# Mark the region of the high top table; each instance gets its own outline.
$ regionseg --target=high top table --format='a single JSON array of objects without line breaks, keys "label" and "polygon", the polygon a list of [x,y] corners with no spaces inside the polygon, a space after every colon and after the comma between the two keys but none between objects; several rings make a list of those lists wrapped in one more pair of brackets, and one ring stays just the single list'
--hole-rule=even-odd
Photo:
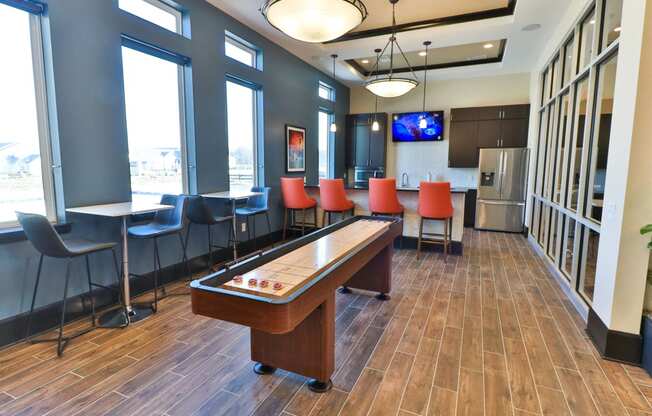
[{"label": "high top table", "polygon": [[109,311],[99,318],[99,325],[103,327],[122,327],[126,326],[130,323],[139,321],[151,315],[153,311],[151,304],[148,307],[143,305],[132,304],[130,300],[130,293],[128,259],[128,236],[127,219],[132,215],[151,213],[175,208],[173,206],[148,203],[130,202],[117,203],[71,208],[67,209],[67,212],[79,214],[115,218],[121,218],[122,222],[122,249],[123,277],[122,283],[123,287],[123,304],[124,308],[120,308]]},{"label": "high top table", "polygon": [[244,191],[221,191],[223,192],[218,192],[202,194],[203,198],[219,199],[229,201],[231,202],[232,210],[232,224],[234,240],[233,241],[233,258],[237,260],[237,229],[236,206],[237,202],[240,201],[246,200],[251,197],[262,195],[260,192]]}]

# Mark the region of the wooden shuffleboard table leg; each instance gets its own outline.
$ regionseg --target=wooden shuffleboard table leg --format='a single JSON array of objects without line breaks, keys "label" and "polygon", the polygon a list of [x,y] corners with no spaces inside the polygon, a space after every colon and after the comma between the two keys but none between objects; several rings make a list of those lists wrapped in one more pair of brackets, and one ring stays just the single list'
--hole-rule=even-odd
[{"label": "wooden shuffleboard table leg", "polygon": [[255,329],[251,329],[251,360],[258,362],[254,367],[255,373],[264,374],[273,372],[277,367],[311,378],[308,384],[309,388],[316,392],[324,392],[329,390],[332,386],[330,378],[334,371],[335,359],[335,294],[331,293],[326,300],[301,322],[293,331],[283,334],[271,334]]},{"label": "wooden shuffleboard table leg", "polygon": [[390,244],[382,250],[351,278],[343,287],[342,293],[348,293],[349,288],[360,289],[379,293],[376,297],[380,300],[390,300],[389,294],[391,290],[391,263],[394,245]]}]

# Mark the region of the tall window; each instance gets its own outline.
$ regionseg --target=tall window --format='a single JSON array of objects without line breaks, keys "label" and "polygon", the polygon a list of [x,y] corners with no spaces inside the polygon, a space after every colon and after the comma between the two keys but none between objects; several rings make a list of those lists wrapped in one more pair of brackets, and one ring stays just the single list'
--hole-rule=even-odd
[{"label": "tall window", "polygon": [[256,118],[257,96],[257,90],[233,81],[226,80],[227,104],[228,147],[229,155],[229,182],[231,190],[247,190],[256,184],[256,169],[257,161],[256,148],[257,126]]},{"label": "tall window", "polygon": [[132,200],[139,201],[158,202],[162,194],[180,194],[187,191],[185,137],[185,118],[183,100],[183,66],[124,46],[122,50],[128,140],[131,181]]},{"label": "tall window", "polygon": [[330,139],[332,134],[330,130],[330,125],[333,120],[333,115],[324,111],[319,111],[318,116],[318,134],[319,172],[319,178],[328,178],[330,175],[329,168],[331,163],[330,150]]},{"label": "tall window", "polygon": [[318,87],[318,93],[319,97],[330,101],[335,101],[335,92],[334,88],[327,84],[322,82],[319,82]]},{"label": "tall window", "polygon": [[120,9],[132,14],[175,33],[182,34],[182,12],[158,0],[119,0],[118,3]]},{"label": "tall window", "polygon": [[7,59],[0,67],[0,182],[0,226],[16,226],[15,210],[44,214],[54,221],[55,216],[47,120],[42,49],[40,30],[40,17],[5,5],[0,4],[0,54]]},{"label": "tall window", "polygon": [[589,304],[593,301],[601,229],[602,209],[604,202],[610,141],[612,112],[619,110],[613,107],[621,18],[622,0],[601,0],[588,3],[586,10],[578,19],[572,32],[558,48],[548,64],[541,72],[540,84],[542,91],[539,112],[539,130],[535,168],[536,185],[534,189],[530,234],[533,241],[537,241],[553,266],[581,299]]}]

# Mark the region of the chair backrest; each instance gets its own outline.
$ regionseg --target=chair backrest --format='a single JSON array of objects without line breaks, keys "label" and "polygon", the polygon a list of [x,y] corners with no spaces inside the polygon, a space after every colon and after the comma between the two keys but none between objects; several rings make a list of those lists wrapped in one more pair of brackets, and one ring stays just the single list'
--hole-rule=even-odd
[{"label": "chair backrest", "polygon": [[198,224],[211,224],[214,218],[211,210],[207,203],[205,198],[199,195],[188,196],[187,217],[191,223]]},{"label": "chair backrest", "polygon": [[341,179],[319,179],[320,191],[320,201],[322,209],[328,211],[342,211],[350,208],[350,203],[347,197],[344,185],[344,181]]},{"label": "chair backrest", "polygon": [[436,218],[438,219],[449,218],[453,216],[453,211],[450,182],[421,182],[419,192],[418,212],[420,216],[427,218]]},{"label": "chair backrest", "polygon": [[247,207],[250,208],[265,210],[269,209],[269,197],[270,187],[252,187],[251,190],[253,192],[261,193],[261,195],[256,195],[248,198],[247,203]]},{"label": "chair backrest", "polygon": [[156,212],[153,222],[164,226],[175,227],[183,226],[183,221],[187,204],[188,195],[176,195],[164,194],[161,198],[161,205],[170,205],[175,207],[172,209],[162,210]]},{"label": "chair backrest", "polygon": [[305,193],[303,178],[280,177],[282,195],[284,204],[285,207],[291,209],[300,209],[307,208],[313,204],[313,200]]},{"label": "chair backrest", "polygon": [[398,214],[402,212],[403,208],[398,199],[396,188],[396,182],[395,178],[369,178],[369,209],[371,213],[388,214]]},{"label": "chair backrest", "polygon": [[44,216],[36,214],[15,212],[18,220],[27,238],[39,253],[51,257],[70,257],[71,255],[65,244],[48,219]]}]

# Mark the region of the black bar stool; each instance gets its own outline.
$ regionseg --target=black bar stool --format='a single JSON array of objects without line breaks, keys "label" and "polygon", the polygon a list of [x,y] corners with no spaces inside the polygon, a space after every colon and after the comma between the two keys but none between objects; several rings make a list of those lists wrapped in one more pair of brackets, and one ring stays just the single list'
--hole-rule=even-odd
[{"label": "black bar stool", "polygon": [[[186,247],[182,237],[182,231],[184,227],[184,221],[187,202],[187,196],[183,195],[166,195],[161,196],[161,205],[171,205],[175,208],[165,210],[157,211],[152,221],[147,224],[129,227],[128,232],[129,237],[140,239],[152,239],[154,244],[154,303],[152,308],[153,312],[157,312],[158,302],[158,276],[162,267],[161,265],[158,246],[158,239],[162,237],[175,234],[178,236],[182,250],[182,261],[186,266],[187,272],[189,276],[191,275],[188,262]],[[163,293],[165,296],[165,287],[163,287]]]},{"label": "black bar stool", "polygon": [[270,187],[252,187],[250,191],[262,194],[254,196],[248,198],[246,206],[236,209],[236,215],[244,217],[247,223],[247,229],[248,239],[251,240],[249,222],[251,217],[253,225],[254,249],[257,248],[256,223],[256,216],[265,214],[268,228],[268,233],[271,233],[271,225],[269,217],[269,193],[271,189]]},{"label": "black bar stool", "polygon": [[[231,224],[233,217],[232,215],[215,215],[213,211],[207,203],[205,198],[198,195],[188,197],[188,204],[187,217],[189,221],[186,237],[186,248],[189,242],[190,231],[192,224],[207,226],[208,246],[208,259],[207,268],[209,272],[213,264],[212,256],[213,252],[213,248],[228,248],[228,245],[234,240],[233,231]],[[218,245],[213,243],[212,232],[211,226],[219,224],[227,224],[229,231],[227,242],[227,247]]]},{"label": "black bar stool", "polygon": [[[31,343],[50,342],[57,342],[57,353],[60,357],[69,341],[96,328],[95,302],[92,293],[93,287],[99,287],[112,290],[114,289],[92,282],[89,259],[89,255],[98,252],[108,250],[112,250],[115,272],[119,289],[120,285],[120,277],[115,250],[116,243],[111,242],[105,243],[99,243],[78,239],[63,241],[59,235],[46,217],[36,214],[21,213],[17,212],[17,218],[30,242],[40,254],[37,273],[26,330],[26,340]],[[57,338],[31,339],[31,324],[43,263],[44,256],[67,259],[66,274],[64,286],[62,311],[59,326],[59,334]],[[80,331],[68,336],[63,336],[63,328],[64,324],[71,265],[73,258],[85,256],[86,270],[91,302],[91,311],[92,327]]]}]

